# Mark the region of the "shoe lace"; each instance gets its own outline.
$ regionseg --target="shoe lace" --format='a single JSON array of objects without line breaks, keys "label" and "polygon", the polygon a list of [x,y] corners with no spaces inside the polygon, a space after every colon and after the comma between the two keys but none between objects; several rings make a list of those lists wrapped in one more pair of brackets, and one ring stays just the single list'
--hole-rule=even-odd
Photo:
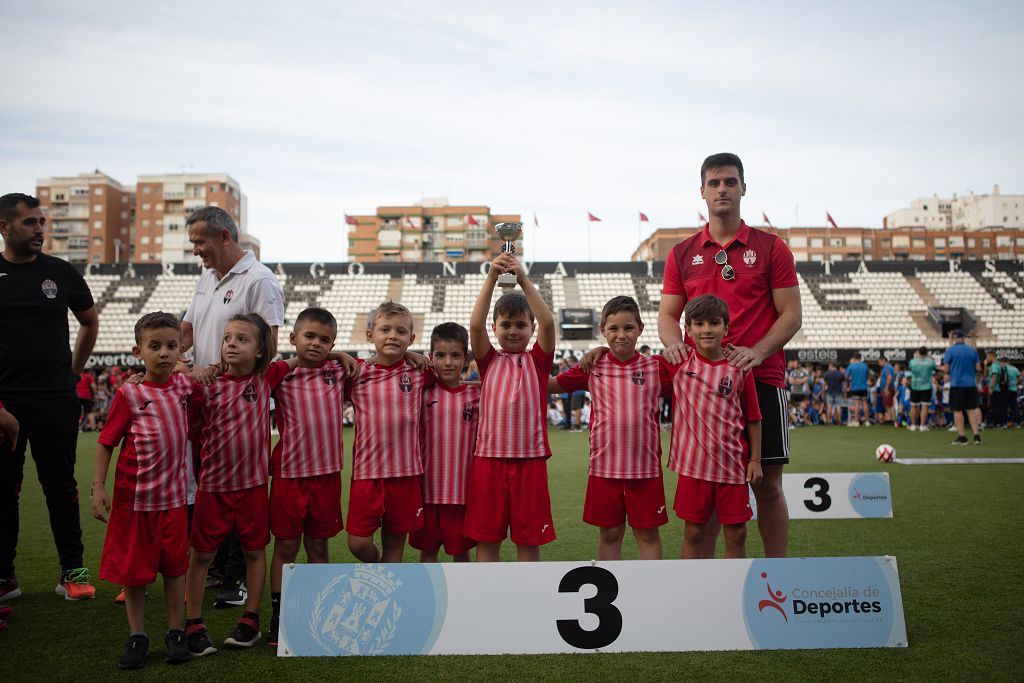
[{"label": "shoe lace", "polygon": [[84,567],[68,570],[65,574],[65,583],[84,584],[89,584],[89,570]]}]

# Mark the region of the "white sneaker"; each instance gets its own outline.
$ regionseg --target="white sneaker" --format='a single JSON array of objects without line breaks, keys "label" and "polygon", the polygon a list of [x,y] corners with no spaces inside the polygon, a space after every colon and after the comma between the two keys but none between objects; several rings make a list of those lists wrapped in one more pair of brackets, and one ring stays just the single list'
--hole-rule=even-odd
[{"label": "white sneaker", "polygon": [[910,431],[912,432],[917,430],[917,427],[914,425],[912,424],[908,426],[908,431]]},{"label": "white sneaker", "polygon": [[956,432],[957,430],[958,429],[954,426],[950,426],[947,430],[949,432]]},{"label": "white sneaker", "polygon": [[855,421],[853,422],[851,422],[846,426],[851,427],[859,427],[860,425],[860,423]]},{"label": "white sneaker", "polygon": [[920,426],[918,429],[919,431],[924,432],[930,431],[930,428],[927,426]]}]

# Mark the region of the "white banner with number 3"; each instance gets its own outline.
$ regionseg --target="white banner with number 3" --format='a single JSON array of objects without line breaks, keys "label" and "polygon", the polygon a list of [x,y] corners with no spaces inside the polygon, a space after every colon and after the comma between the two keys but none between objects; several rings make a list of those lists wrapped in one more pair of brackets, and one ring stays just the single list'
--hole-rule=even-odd
[{"label": "white banner with number 3", "polygon": [[[790,519],[892,518],[893,512],[889,473],[783,473],[783,488],[788,506]],[[757,514],[756,501],[751,491],[750,502],[756,519]]]}]

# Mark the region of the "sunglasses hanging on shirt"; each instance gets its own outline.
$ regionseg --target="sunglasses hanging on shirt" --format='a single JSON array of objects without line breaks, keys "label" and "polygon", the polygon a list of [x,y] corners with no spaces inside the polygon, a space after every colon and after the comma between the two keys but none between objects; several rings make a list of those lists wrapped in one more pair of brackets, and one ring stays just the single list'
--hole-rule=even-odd
[{"label": "sunglasses hanging on shirt", "polygon": [[715,254],[714,259],[716,264],[723,266],[721,273],[723,280],[730,281],[735,278],[735,272],[732,266],[728,264],[728,256],[725,250],[721,249]]}]

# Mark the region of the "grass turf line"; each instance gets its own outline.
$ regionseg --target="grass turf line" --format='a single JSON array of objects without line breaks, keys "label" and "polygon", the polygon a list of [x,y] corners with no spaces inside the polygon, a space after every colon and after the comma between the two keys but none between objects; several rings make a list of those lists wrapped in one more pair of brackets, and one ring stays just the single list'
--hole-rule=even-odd
[{"label": "grass turf line", "polygon": [[[895,555],[898,559],[910,647],[906,649],[491,656],[280,659],[262,642],[251,651],[223,651],[177,668],[162,663],[166,619],[160,580],[150,588],[146,618],[152,644],[146,668],[132,675],[135,680],[161,680],[189,676],[223,681],[269,677],[287,680],[323,676],[361,676],[394,679],[541,679],[710,678],[749,679],[782,676],[801,679],[848,678],[929,680],[954,676],[1021,679],[1024,671],[1014,653],[1020,638],[1022,540],[1018,495],[1024,488],[1024,465],[899,466],[878,464],[873,453],[879,443],[891,443],[900,457],[1020,457],[1024,433],[1014,430],[984,432],[985,446],[952,447],[949,432],[910,433],[885,427],[804,429],[791,432],[793,461],[786,472],[839,471],[862,472],[889,470],[896,516],[890,520],[798,520],[791,522],[791,556]],[[76,605],[53,594],[58,568],[43,497],[29,456],[21,501],[21,536],[16,568],[25,596],[11,602],[15,609],[8,630],[0,634],[0,656],[7,680],[109,680],[128,634],[124,610],[112,603],[117,587],[97,580],[98,599]],[[586,480],[587,434],[552,429],[549,477],[558,540],[541,551],[545,560],[589,560],[596,555],[597,531],[580,520]],[[105,526],[91,518],[86,493],[81,502],[87,565],[97,576]],[[207,591],[204,615],[218,648],[242,610],[212,610],[213,591]],[[79,483],[90,482],[95,433],[80,436],[77,468]],[[678,557],[683,523],[673,517],[662,533],[666,557]],[[331,557],[336,562],[353,562],[342,534],[331,542]],[[748,555],[762,556],[759,537],[752,527],[748,537]],[[623,552],[627,559],[636,559],[635,541],[627,534]],[[675,474],[666,474],[669,506],[675,489]],[[351,430],[346,431],[346,473],[350,471]],[[515,549],[507,542],[502,553],[508,561]],[[269,595],[265,592],[264,624],[269,617]],[[405,561],[415,561],[417,552],[407,548]],[[349,490],[346,474],[344,505]]]}]

